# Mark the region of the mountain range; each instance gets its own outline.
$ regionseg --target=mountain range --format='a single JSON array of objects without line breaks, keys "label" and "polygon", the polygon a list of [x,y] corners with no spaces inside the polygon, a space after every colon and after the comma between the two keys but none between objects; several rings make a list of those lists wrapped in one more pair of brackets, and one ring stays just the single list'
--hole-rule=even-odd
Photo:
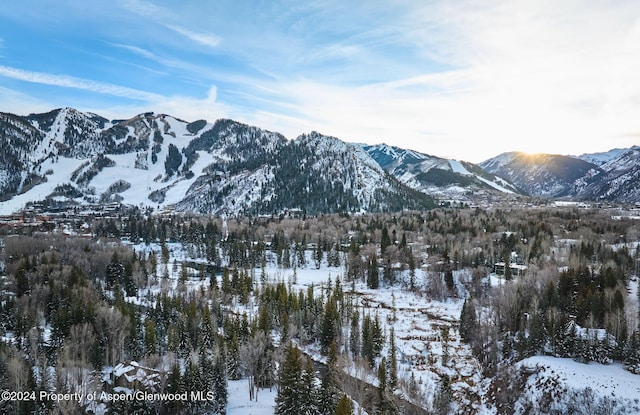
[{"label": "mountain range", "polygon": [[211,123],[204,120],[189,122],[164,114],[145,113],[126,120],[109,120],[96,114],[81,112],[71,108],[61,108],[43,114],[17,115],[0,112],[0,214],[11,213],[33,202],[64,206],[113,202],[210,214],[272,214],[294,209],[311,214],[339,212],[386,211],[432,208],[441,199],[461,199],[485,195],[493,197],[523,195],[553,198],[560,197],[621,202],[640,202],[639,177],[640,148],[617,149],[605,154],[574,157],[551,155],[528,156],[521,153],[506,153],[479,164],[447,159],[382,144],[374,146],[350,143],[314,132],[289,140],[280,134],[227,119],[221,119]]},{"label": "mountain range", "polygon": [[548,154],[529,154],[517,152],[504,153],[478,164],[486,171],[499,176],[512,183],[528,195],[547,198],[568,198],[576,200],[624,203],[640,203],[640,146],[634,146],[627,149],[615,149],[604,153],[584,154],[580,156],[571,156]]}]

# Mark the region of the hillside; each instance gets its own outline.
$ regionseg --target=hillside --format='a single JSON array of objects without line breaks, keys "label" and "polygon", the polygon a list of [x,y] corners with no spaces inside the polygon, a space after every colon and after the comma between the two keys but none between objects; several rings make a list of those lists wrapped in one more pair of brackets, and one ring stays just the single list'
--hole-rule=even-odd
[{"label": "hillside", "polygon": [[415,190],[445,198],[471,192],[477,193],[516,194],[521,193],[517,188],[503,179],[485,171],[480,167],[472,163],[442,158],[383,144],[371,146],[367,145],[362,146],[379,165],[403,183]]},{"label": "hillside", "polygon": [[212,214],[272,214],[294,209],[313,214],[319,213],[427,209],[434,206],[433,199],[406,186],[388,174],[359,147],[315,132],[290,141],[278,133],[224,119],[211,123],[201,120],[190,123],[164,114],[144,113],[127,120],[109,121],[94,114],[85,114],[69,107],[44,114],[32,114],[26,117],[0,113],[0,160],[4,161],[0,171],[0,196],[2,213],[11,213],[34,201],[50,205],[98,204],[120,202],[137,206]]},{"label": "hillside", "polygon": [[574,182],[588,175],[597,175],[601,171],[598,166],[588,162],[568,156],[548,154],[530,154],[518,152],[510,152],[501,154],[479,164],[486,171],[504,178],[517,186],[529,195],[551,198],[569,196],[575,196],[570,192]]},{"label": "hillside", "polygon": [[628,149],[615,149],[605,153],[585,154],[579,157],[545,154],[505,153],[480,163],[481,167],[487,171],[505,178],[532,196],[550,198],[562,197],[588,201],[605,201],[623,203],[640,203],[640,147],[635,146]]}]

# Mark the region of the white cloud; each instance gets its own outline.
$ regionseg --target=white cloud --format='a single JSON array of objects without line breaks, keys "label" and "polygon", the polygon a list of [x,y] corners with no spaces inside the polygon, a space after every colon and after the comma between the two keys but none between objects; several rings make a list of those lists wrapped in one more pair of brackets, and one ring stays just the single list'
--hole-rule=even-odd
[{"label": "white cloud", "polygon": [[160,95],[127,87],[64,75],[52,74],[40,72],[30,71],[0,65],[0,76],[2,76],[27,82],[56,86],[83,90],[125,98],[150,102],[160,99]]},{"label": "white cloud", "polygon": [[164,24],[164,26],[177,33],[199,44],[213,48],[217,47],[221,41],[220,37],[213,34],[207,33],[198,33],[173,24]]},{"label": "white cloud", "polygon": [[177,96],[164,97],[160,100],[152,105],[157,111],[179,117],[189,121],[193,121],[197,119],[205,119],[211,122],[219,118],[228,117],[232,113],[232,109],[224,104],[217,101],[217,87],[211,86],[208,91],[206,97],[200,98]]},{"label": "white cloud", "polygon": [[47,102],[12,89],[0,86],[0,102],[10,102],[12,107],[3,109],[2,111],[9,111],[17,115],[24,115],[32,113],[45,112],[50,111],[54,106]]},{"label": "white cloud", "polygon": [[540,152],[570,153],[605,150],[617,145],[629,145],[629,137],[640,132],[640,118],[636,115],[640,102],[640,20],[640,2],[605,3],[574,1],[541,1],[448,2],[429,3],[412,11],[397,29],[405,45],[411,43],[424,49],[424,55],[452,68],[409,78],[362,86],[338,85],[329,80],[300,78],[287,80],[269,89],[281,91],[276,99],[287,101],[291,109],[284,118],[275,116],[274,124],[287,124],[288,136],[314,129],[346,139],[373,142],[385,141],[438,155],[455,157],[477,162],[503,151],[516,150]]},{"label": "white cloud", "polygon": [[169,10],[144,0],[123,0],[121,3],[126,9],[132,12],[144,17],[161,25],[180,35],[197,43],[212,48],[217,47],[221,41],[221,38],[215,34],[199,32],[184,27],[184,25],[176,24],[175,21],[180,19],[180,14]]}]

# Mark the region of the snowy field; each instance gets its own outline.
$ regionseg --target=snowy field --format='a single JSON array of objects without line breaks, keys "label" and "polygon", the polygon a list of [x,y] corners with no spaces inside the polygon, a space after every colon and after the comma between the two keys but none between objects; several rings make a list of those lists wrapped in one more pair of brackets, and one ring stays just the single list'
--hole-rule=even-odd
[{"label": "snowy field", "polygon": [[227,415],[273,415],[275,404],[275,398],[277,394],[275,386],[271,391],[267,389],[261,389],[258,394],[258,399],[254,401],[249,399],[248,387],[247,380],[228,381],[228,398]]},{"label": "snowy field", "polygon": [[557,358],[546,356],[533,356],[520,362],[521,366],[528,368],[536,368],[539,372],[529,380],[536,383],[539,379],[554,378],[561,384],[576,389],[592,388],[602,395],[617,399],[640,399],[640,377],[625,370],[621,364],[604,365],[593,362],[588,364],[577,362],[568,358]]}]

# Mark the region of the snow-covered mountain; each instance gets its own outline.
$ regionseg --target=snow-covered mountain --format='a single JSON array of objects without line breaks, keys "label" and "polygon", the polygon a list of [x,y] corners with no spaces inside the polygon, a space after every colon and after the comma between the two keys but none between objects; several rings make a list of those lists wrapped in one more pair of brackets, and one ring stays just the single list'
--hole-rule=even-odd
[{"label": "snow-covered mountain", "polygon": [[634,146],[628,149],[615,149],[605,153],[589,154],[578,157],[546,154],[505,153],[481,163],[480,166],[487,171],[505,178],[533,196],[548,197],[568,197],[579,200],[596,201],[607,201],[625,203],[640,203],[640,147]]},{"label": "snow-covered mountain", "polygon": [[601,173],[601,169],[592,163],[568,156],[549,154],[530,154],[519,152],[507,152],[480,163],[481,167],[486,171],[504,178],[530,195],[550,198],[568,196],[576,196],[573,192],[575,182],[586,177],[592,177]]},{"label": "snow-covered mountain", "polygon": [[535,196],[635,202],[640,200],[639,147],[581,156],[598,164],[568,156],[540,154],[504,153],[479,165],[441,158],[384,144],[372,146],[348,143],[313,131],[290,141],[280,134],[226,119],[210,123],[204,120],[189,122],[164,114],[144,113],[127,120],[110,120],[94,114],[63,107],[46,113],[23,116],[0,112],[0,215],[16,211],[35,201],[43,201],[48,204],[79,204],[114,202],[203,213],[271,214],[293,209],[314,213],[423,209],[435,205],[432,197],[453,198],[462,195],[509,195],[523,193]]},{"label": "snow-covered mountain", "polygon": [[111,121],[97,115],[64,108],[44,114],[33,114],[25,117],[0,112],[0,213],[10,213],[34,201],[49,203],[102,203],[116,201],[134,205],[166,208],[203,213],[276,213],[289,209],[298,209],[310,213],[345,211],[372,211],[428,208],[434,204],[431,198],[404,185],[388,174],[360,147],[314,132],[289,141],[281,134],[223,119],[212,124],[202,120],[190,123],[165,114],[144,113],[127,120]]},{"label": "snow-covered mountain", "polygon": [[573,192],[580,198],[591,200],[598,200],[615,201],[627,203],[636,203],[640,202],[640,146],[634,146],[619,153],[600,166],[601,170],[599,173],[593,176],[587,176],[577,181]]},{"label": "snow-covered mountain", "polygon": [[482,192],[494,192],[512,194],[521,192],[517,188],[505,180],[490,173],[484,171],[478,166],[468,162],[446,159],[384,144],[372,145],[361,145],[379,165],[403,183],[412,188],[425,193],[446,197],[471,191],[475,193]]},{"label": "snow-covered mountain", "polygon": [[574,157],[588,162],[600,166],[618,157],[623,153],[627,152],[630,149],[620,148],[616,148],[605,152],[589,153],[585,153]]}]

